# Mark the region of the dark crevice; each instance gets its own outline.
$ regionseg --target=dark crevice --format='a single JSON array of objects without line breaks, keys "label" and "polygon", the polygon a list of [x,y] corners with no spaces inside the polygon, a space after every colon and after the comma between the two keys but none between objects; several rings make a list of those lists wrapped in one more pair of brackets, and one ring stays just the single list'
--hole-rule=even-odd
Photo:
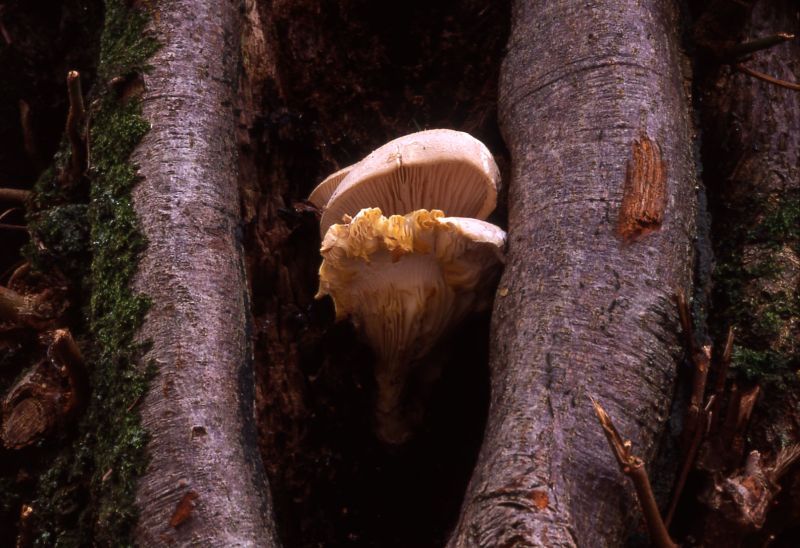
[{"label": "dark crevice", "polygon": [[[253,299],[258,418],[262,453],[270,478],[279,530],[285,546],[442,546],[453,527],[482,438],[488,403],[488,313],[472,318],[456,329],[427,360],[444,363],[442,376],[427,396],[417,395],[425,409],[425,418],[414,438],[406,446],[390,449],[377,442],[371,421],[374,393],[373,356],[347,322],[335,324],[330,300],[315,301],[320,241],[316,217],[297,205],[328,174],[354,162],[393,138],[420,130],[444,127],[468,132],[488,145],[507,179],[508,157],[496,121],[496,85],[510,18],[508,2],[407,2],[388,17],[385,6],[364,0],[327,2],[277,1],[258,3],[271,58],[254,95],[260,97],[243,146],[245,237]],[[504,208],[489,219],[504,226]]]}]

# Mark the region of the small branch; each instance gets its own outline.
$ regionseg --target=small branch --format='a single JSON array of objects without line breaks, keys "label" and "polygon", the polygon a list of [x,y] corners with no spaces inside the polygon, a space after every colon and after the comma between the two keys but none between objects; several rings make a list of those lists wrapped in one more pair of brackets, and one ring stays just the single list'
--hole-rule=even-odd
[{"label": "small branch", "polygon": [[620,436],[611,419],[604,410],[596,401],[592,400],[592,405],[613,453],[623,474],[627,475],[633,483],[645,518],[652,543],[659,548],[677,548],[677,545],[673,542],[661,517],[643,461],[631,453],[632,444]]},{"label": "small branch", "polygon": [[7,46],[12,46],[13,40],[10,34],[4,24],[2,17],[4,13],[5,7],[4,5],[0,5],[0,35],[2,35],[4,41]]},{"label": "small branch", "polygon": [[702,431],[703,429],[700,423],[705,391],[711,360],[711,345],[704,345],[701,347],[697,347],[692,357],[695,368],[693,379],[692,390],[686,422],[685,430],[689,439],[695,438],[695,431]]},{"label": "small branch", "polygon": [[769,83],[795,91],[800,91],[800,84],[779,79],[747,67],[741,63],[736,63],[734,66],[738,71]]},{"label": "small branch", "polygon": [[11,188],[0,188],[0,201],[6,202],[10,202],[14,203],[23,204],[30,198],[31,192],[26,190]]},{"label": "small branch", "polygon": [[31,110],[29,104],[21,98],[18,103],[20,115],[20,121],[23,137],[23,144],[26,154],[38,171],[43,168],[36,141],[31,118]]},{"label": "small branch", "polygon": [[85,170],[87,152],[83,127],[86,115],[79,72],[73,70],[67,74],[67,85],[69,101],[69,110],[66,125],[66,132],[71,149],[70,172],[72,182],[78,180]]},{"label": "small branch", "polygon": [[0,230],[21,231],[25,232],[27,231],[27,227],[23,225],[16,225],[4,223],[0,223]]},{"label": "small branch", "polygon": [[683,292],[679,291],[676,296],[680,320],[687,346],[690,350],[692,362],[695,367],[693,376],[692,389],[684,431],[684,438],[686,445],[692,445],[697,430],[703,430],[700,426],[701,410],[703,406],[706,385],[711,362],[711,345],[699,345],[694,336],[694,330],[688,303]]},{"label": "small branch", "polygon": [[33,507],[27,504],[23,504],[20,511],[18,533],[16,541],[16,548],[25,548],[33,545],[34,536],[33,523]]},{"label": "small branch", "polygon": [[730,327],[727,334],[724,350],[715,372],[715,382],[713,391],[711,397],[715,400],[711,410],[713,423],[717,423],[719,419],[719,410],[722,402],[722,398],[724,393],[726,380],[732,357],[733,346],[735,337],[733,327]]},{"label": "small branch", "polygon": [[13,271],[7,282],[6,287],[14,287],[14,284],[23,276],[27,275],[30,271],[30,263],[26,261],[18,265]]},{"label": "small branch", "polygon": [[724,57],[731,59],[738,59],[761,50],[768,49],[775,46],[794,39],[796,35],[789,33],[777,33],[777,34],[755,39],[737,44],[731,47],[724,53]]},{"label": "small branch", "polygon": [[729,448],[728,463],[738,463],[744,451],[744,444],[745,432],[760,391],[760,387],[756,386],[745,392],[739,391],[735,385],[731,391],[731,397],[723,426],[720,433],[723,446]]},{"label": "small branch", "polygon": [[683,291],[679,290],[676,294],[676,298],[678,309],[680,322],[685,341],[685,343],[691,354],[693,354],[695,350],[695,341],[693,331],[693,326],[688,304]]},{"label": "small branch", "polygon": [[57,367],[62,376],[67,376],[72,396],[66,406],[65,413],[69,413],[76,409],[80,409],[87,400],[89,388],[88,378],[83,357],[68,329],[59,329],[55,331],[53,342],[48,349],[48,356],[53,364]]},{"label": "small branch", "polygon": [[[679,474],[673,493],[665,520],[665,526],[668,527],[671,523],[679,502],[689,474],[693,466],[702,441],[704,436],[707,431],[707,427],[697,427],[694,431],[688,448],[683,460]],[[703,418],[703,423],[707,423],[711,408],[715,399],[713,395],[704,409]]]},{"label": "small branch", "polygon": [[771,469],[770,478],[773,482],[777,482],[789,469],[792,465],[800,459],[800,444],[795,444],[780,450]]}]

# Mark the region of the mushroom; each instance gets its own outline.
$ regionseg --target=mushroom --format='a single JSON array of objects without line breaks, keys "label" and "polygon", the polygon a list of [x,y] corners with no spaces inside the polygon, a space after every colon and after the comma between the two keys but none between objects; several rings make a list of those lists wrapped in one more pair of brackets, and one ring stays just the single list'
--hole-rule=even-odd
[{"label": "mushroom", "polygon": [[452,216],[484,219],[495,209],[499,171],[490,152],[482,143],[467,133],[446,129],[434,129],[400,137],[375,150],[361,161],[332,175],[317,187],[309,199],[313,202],[322,201],[328,191],[333,190],[324,208],[320,224],[321,236],[325,235],[330,226],[341,221],[344,215],[354,216],[363,208],[378,207],[387,215],[404,214],[420,209],[439,209]]},{"label": "mushroom", "polygon": [[345,216],[343,224],[333,224],[327,231],[321,247],[322,262],[318,298],[329,295],[333,298],[337,319],[349,317],[366,338],[377,355],[376,376],[378,391],[375,413],[378,438],[390,444],[402,444],[410,435],[410,426],[403,410],[403,395],[409,371],[414,361],[426,355],[442,335],[470,312],[487,308],[492,299],[494,284],[501,267],[506,233],[497,226],[472,218],[446,217],[441,210],[419,209],[404,215],[384,216],[380,208],[364,208],[352,218]]},{"label": "mushroom", "polygon": [[346,176],[352,170],[353,166],[348,166],[337,171],[329,176],[318,185],[314,189],[308,197],[308,201],[318,208],[323,209],[341,182]]}]

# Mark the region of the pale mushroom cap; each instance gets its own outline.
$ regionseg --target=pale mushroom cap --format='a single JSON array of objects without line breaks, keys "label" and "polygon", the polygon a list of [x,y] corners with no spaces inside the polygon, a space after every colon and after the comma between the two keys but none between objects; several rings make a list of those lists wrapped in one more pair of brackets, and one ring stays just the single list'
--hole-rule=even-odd
[{"label": "pale mushroom cap", "polygon": [[486,307],[491,301],[493,283],[501,265],[505,234],[499,227],[476,219],[446,218],[441,211],[418,210],[403,216],[384,217],[378,207],[361,210],[349,223],[332,225],[326,234],[321,249],[323,263],[320,269],[319,298],[327,294],[333,297],[338,319],[348,316],[364,334],[382,361],[409,361],[426,354],[441,335],[470,312]]},{"label": "pale mushroom cap", "polygon": [[354,166],[351,165],[341,169],[330,175],[314,188],[307,199],[318,208],[323,209],[327,204],[330,198],[341,182],[352,169]]},{"label": "pale mushroom cap", "polygon": [[466,133],[447,129],[436,129],[416,133],[398,138],[375,150],[351,169],[340,182],[328,201],[320,222],[321,234],[325,234],[331,225],[341,222],[344,215],[353,216],[363,208],[376,207],[388,215],[403,215],[419,209],[441,210],[452,216],[484,219],[495,209],[499,171],[489,150],[479,141]]}]

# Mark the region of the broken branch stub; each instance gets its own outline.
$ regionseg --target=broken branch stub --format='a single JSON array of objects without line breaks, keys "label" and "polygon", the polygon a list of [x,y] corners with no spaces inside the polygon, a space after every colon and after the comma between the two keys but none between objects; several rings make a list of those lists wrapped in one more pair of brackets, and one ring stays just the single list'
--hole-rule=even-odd
[{"label": "broken branch stub", "polygon": [[20,449],[36,443],[67,422],[82,408],[86,401],[88,389],[83,359],[68,330],[60,328],[45,337],[53,337],[47,347],[45,358],[41,360],[11,388],[2,403],[2,429],[0,433],[4,446],[9,449]]}]

